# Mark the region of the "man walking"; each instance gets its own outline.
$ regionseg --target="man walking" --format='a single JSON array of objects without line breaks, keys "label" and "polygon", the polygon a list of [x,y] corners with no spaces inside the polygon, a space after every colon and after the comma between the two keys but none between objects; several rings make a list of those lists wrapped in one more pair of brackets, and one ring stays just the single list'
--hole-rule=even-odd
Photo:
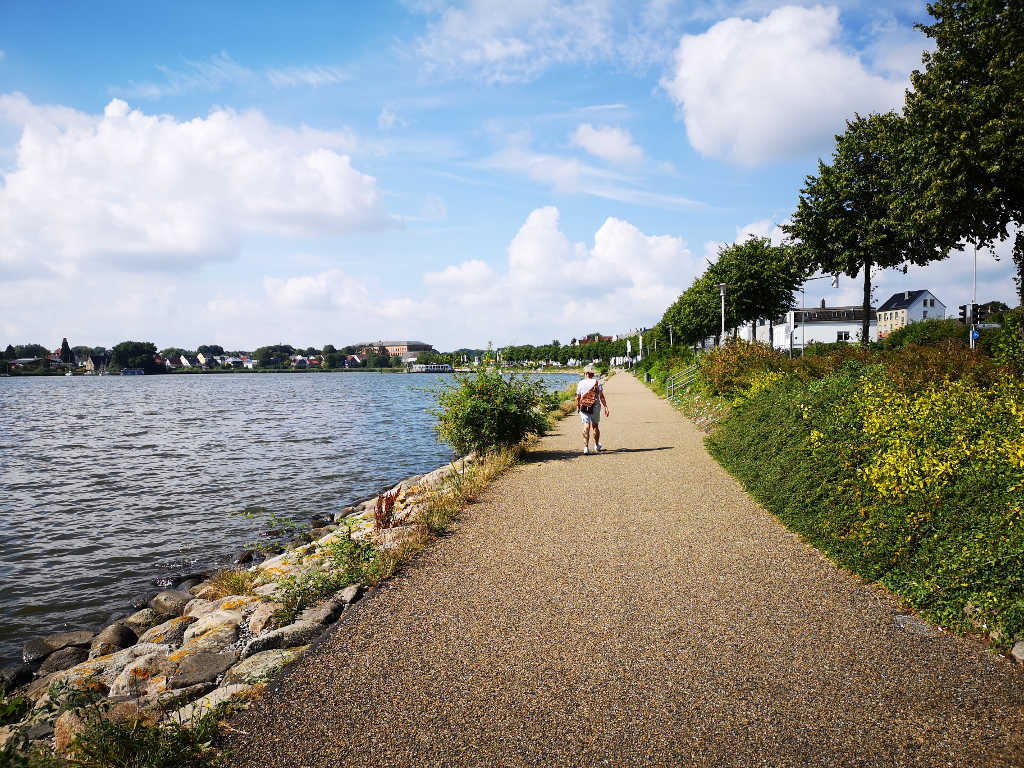
[{"label": "man walking", "polygon": [[602,406],[606,417],[610,415],[602,386],[599,379],[595,377],[595,367],[591,364],[584,368],[584,379],[577,384],[576,397],[577,410],[580,414],[583,427],[584,454],[589,454],[589,440],[592,425],[596,452],[601,452],[599,421],[601,415],[600,411]]}]

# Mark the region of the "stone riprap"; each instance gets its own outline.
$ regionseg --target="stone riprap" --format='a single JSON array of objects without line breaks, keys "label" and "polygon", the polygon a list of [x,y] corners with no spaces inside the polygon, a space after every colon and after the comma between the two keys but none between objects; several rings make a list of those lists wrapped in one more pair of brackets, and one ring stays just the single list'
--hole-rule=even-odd
[{"label": "stone riprap", "polygon": [[107,697],[112,717],[190,722],[226,700],[250,693],[296,659],[363,594],[363,585],[350,584],[314,606],[303,610],[284,626],[277,626],[284,605],[276,600],[282,580],[298,579],[325,564],[325,550],[346,534],[356,539],[371,537],[379,548],[399,546],[416,522],[434,490],[451,472],[462,472],[476,461],[473,455],[425,475],[407,479],[386,492],[395,494],[394,528],[375,531],[375,497],[339,512],[332,525],[322,521],[292,548],[250,567],[256,587],[253,594],[221,596],[220,587],[207,580],[193,581],[187,588],[165,589],[147,600],[143,608],[95,633],[65,632],[30,641],[24,645],[25,665],[0,671],[0,680],[35,703],[31,712],[21,723],[3,730],[4,740],[18,728],[32,739],[65,751],[83,722],[73,713],[54,713],[48,693],[55,684],[83,688]]}]

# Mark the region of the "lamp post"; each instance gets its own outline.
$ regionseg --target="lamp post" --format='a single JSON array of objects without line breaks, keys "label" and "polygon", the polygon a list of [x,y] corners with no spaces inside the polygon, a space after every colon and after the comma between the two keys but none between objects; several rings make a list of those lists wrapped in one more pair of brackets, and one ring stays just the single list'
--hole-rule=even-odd
[{"label": "lamp post", "polygon": [[724,342],[725,336],[725,301],[727,285],[726,283],[719,283],[718,286],[720,291],[721,301],[721,341]]}]

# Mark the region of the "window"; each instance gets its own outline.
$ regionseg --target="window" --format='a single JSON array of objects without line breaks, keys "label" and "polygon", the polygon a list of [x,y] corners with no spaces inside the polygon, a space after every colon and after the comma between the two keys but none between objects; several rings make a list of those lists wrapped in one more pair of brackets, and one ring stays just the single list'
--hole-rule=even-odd
[{"label": "window", "polygon": [[850,331],[837,331],[837,342],[846,342],[850,341]]},{"label": "window", "polygon": [[926,309],[922,314],[922,319],[927,319],[928,315],[928,311]]}]

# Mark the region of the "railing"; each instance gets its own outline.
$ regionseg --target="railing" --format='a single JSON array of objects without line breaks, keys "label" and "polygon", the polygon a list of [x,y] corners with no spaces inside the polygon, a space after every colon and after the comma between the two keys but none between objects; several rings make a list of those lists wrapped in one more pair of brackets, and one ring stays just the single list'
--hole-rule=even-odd
[{"label": "railing", "polygon": [[683,370],[672,374],[666,381],[665,387],[667,397],[671,399],[676,396],[682,391],[689,388],[695,381],[699,375],[697,365],[693,365]]}]

